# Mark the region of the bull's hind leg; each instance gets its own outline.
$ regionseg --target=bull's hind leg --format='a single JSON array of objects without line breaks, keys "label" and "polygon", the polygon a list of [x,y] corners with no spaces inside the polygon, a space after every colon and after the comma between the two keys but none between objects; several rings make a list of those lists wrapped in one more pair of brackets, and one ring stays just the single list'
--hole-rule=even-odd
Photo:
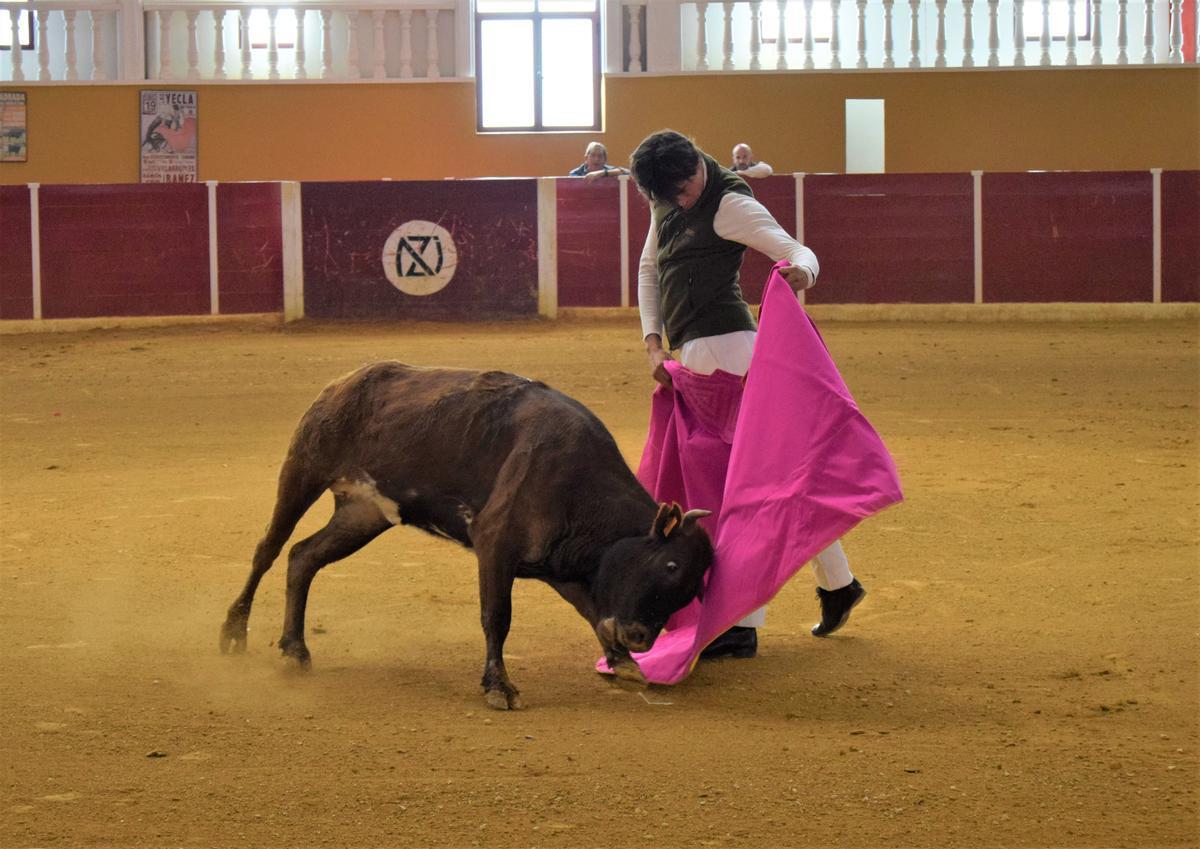
[{"label": "bull's hind leg", "polygon": [[480,533],[480,524],[477,519],[473,541],[478,560],[481,608],[481,622],[486,642],[486,660],[481,682],[487,706],[501,710],[523,708],[518,690],[508,677],[503,657],[503,646],[510,629],[512,610],[511,596],[515,575],[516,553],[501,538],[501,533]]},{"label": "bull's hind leg", "polygon": [[304,622],[308,594],[313,579],[318,571],[326,565],[349,556],[392,526],[377,504],[368,500],[339,495],[335,499],[335,512],[329,523],[320,531],[292,547],[289,556],[285,620],[279,646],[284,655],[296,661],[303,670],[310,666],[310,654],[304,641]]},{"label": "bull's hind leg", "polygon": [[246,647],[249,615],[257,588],[262,578],[271,567],[300,519],[326,488],[326,482],[314,476],[300,463],[289,457],[281,470],[275,507],[265,534],[256,547],[252,562],[252,569],[242,591],[229,608],[221,629],[219,645],[222,653],[244,651]]}]

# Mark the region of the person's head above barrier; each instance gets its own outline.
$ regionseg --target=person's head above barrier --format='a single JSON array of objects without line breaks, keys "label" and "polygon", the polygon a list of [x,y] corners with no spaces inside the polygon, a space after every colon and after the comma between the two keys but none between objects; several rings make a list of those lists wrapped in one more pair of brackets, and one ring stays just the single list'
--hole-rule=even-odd
[{"label": "person's head above barrier", "polygon": [[635,150],[631,158],[631,172],[639,189],[649,200],[670,202],[685,209],[694,205],[705,185],[707,173],[701,152],[690,139],[672,130],[663,130],[646,137]]},{"label": "person's head above barrier", "polygon": [[603,168],[607,163],[607,151],[605,146],[601,142],[593,141],[588,144],[585,153],[585,161],[589,172]]},{"label": "person's head above barrier", "polygon": [[732,166],[731,170],[736,171],[744,170],[754,164],[753,152],[749,145],[743,143],[739,143],[732,148]]}]

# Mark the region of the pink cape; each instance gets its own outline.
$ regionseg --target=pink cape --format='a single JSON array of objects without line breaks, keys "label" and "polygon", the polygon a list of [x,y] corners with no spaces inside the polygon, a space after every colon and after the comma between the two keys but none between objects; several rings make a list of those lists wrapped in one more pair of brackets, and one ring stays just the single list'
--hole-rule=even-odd
[{"label": "pink cape", "polygon": [[[814,325],[775,266],[766,287],[756,343],[743,390],[741,378],[724,372],[700,376],[670,361],[673,389],[659,387],[653,396],[649,434],[637,477],[658,501],[678,501],[685,509],[704,508],[715,514],[704,521],[714,539],[716,555],[703,596],[676,613],[649,652],[633,655],[649,683],[674,684],[688,676],[704,647],[740,619],[767,603],[804,564],[865,518],[903,499],[897,473],[886,447],[856,405]],[[611,672],[603,658],[597,662],[598,672]]]}]

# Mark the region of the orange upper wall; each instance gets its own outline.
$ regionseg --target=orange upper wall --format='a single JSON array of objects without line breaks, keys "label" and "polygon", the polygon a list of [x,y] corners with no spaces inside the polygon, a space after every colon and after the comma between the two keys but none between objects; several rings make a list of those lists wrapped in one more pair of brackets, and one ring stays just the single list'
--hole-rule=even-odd
[{"label": "orange upper wall", "polygon": [[[199,91],[199,178],[223,181],[401,179],[562,174],[579,163],[587,140],[604,140],[614,163],[624,162],[643,135],[666,126],[681,130],[723,161],[734,143],[745,140],[778,171],[836,172],[844,170],[844,99],[877,97],[886,100],[886,168],[891,172],[951,171],[1200,169],[1200,68],[1172,67],[829,73],[756,73],[613,77],[606,79],[606,133],[480,135],[475,132],[474,83],[467,81],[405,83],[176,85]],[[0,183],[129,183],[138,181],[139,124],[138,90],[166,85],[0,86],[28,92],[29,162],[0,164]]]}]

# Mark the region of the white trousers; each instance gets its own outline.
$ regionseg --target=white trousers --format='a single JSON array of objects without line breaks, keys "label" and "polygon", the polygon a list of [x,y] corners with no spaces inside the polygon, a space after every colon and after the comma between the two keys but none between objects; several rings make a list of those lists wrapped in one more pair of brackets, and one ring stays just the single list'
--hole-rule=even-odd
[{"label": "white trousers", "polygon": [[[694,339],[685,343],[678,351],[678,358],[682,365],[695,373],[708,374],[718,370],[741,376],[748,372],[756,335],[755,331],[738,331],[731,333]],[[847,559],[839,539],[816,555],[812,562],[813,572],[818,586],[826,590],[834,590],[849,585],[853,579]],[[765,625],[766,606],[750,614],[736,624],[742,627],[761,627]]]}]

